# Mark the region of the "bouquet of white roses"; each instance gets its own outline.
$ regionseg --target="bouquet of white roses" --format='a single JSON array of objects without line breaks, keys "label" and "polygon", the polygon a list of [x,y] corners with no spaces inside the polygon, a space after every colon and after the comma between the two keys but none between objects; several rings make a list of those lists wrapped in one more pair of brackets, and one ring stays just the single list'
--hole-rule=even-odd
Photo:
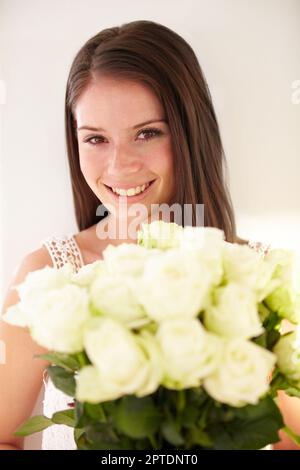
[{"label": "bouquet of white roses", "polygon": [[[6,311],[3,319],[12,324],[29,328],[33,340],[50,351],[43,358],[49,361],[48,373],[55,386],[74,399],[74,408],[57,412],[51,417],[37,416],[30,419],[15,433],[24,436],[58,423],[74,427],[74,437],[78,449],[258,449],[279,440],[278,431],[283,428],[299,444],[299,438],[285,425],[276,401],[278,389],[300,398],[300,271],[295,254],[291,250],[273,249],[264,257],[249,247],[225,242],[223,231],[215,228],[187,227],[158,221],[142,225],[137,244],[109,245],[103,253],[103,259],[83,267],[75,274],[68,264],[59,269],[47,267],[29,274],[23,283],[17,286],[20,302]],[[282,335],[280,328],[283,318],[295,325],[294,331]]]}]

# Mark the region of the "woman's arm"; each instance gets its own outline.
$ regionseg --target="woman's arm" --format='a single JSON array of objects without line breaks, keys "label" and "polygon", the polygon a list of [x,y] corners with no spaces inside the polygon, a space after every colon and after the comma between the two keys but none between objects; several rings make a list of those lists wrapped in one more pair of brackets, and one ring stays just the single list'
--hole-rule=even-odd
[{"label": "woman's arm", "polygon": [[[296,397],[291,397],[282,391],[279,391],[278,396],[278,405],[281,411],[285,424],[293,431],[300,436],[300,399]],[[282,431],[280,431],[280,441],[273,446],[275,450],[300,450],[299,446],[298,446]],[[280,328],[281,334],[284,334],[295,329],[295,325],[286,320],[283,320]]]},{"label": "woman's arm", "polygon": [[[300,399],[296,397],[291,397],[287,395],[281,390],[278,395],[279,399],[278,404],[284,419],[285,424],[293,431],[300,436]],[[273,446],[275,450],[300,450],[300,447],[295,444],[283,431],[280,431],[280,441]]]},{"label": "woman's arm", "polygon": [[0,443],[0,450],[22,450],[21,448],[9,445],[1,445]]},{"label": "woman's arm", "polygon": [[[10,450],[23,449],[24,445],[24,438],[14,436],[14,432],[25,420],[29,418],[35,404],[43,382],[43,373],[45,368],[48,364],[46,361],[32,357],[36,354],[44,354],[46,350],[37,345],[31,338],[28,329],[18,327],[10,325],[0,319],[0,340],[4,342],[5,356],[5,363],[0,365],[0,449],[5,450]],[[14,289],[10,289],[13,285],[21,283],[25,278],[28,273],[52,264],[50,257],[45,247],[43,247],[25,256],[8,290],[2,309],[2,314],[9,306],[13,305],[19,301],[18,292]]]}]

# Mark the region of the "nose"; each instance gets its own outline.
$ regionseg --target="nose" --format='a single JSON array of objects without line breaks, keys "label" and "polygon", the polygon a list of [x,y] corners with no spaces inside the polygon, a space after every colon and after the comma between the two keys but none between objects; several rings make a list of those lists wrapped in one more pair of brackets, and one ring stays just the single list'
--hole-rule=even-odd
[{"label": "nose", "polygon": [[116,176],[122,174],[126,175],[138,173],[142,167],[143,164],[140,156],[135,154],[132,149],[127,149],[125,145],[116,145],[109,157],[107,172],[109,176]]}]

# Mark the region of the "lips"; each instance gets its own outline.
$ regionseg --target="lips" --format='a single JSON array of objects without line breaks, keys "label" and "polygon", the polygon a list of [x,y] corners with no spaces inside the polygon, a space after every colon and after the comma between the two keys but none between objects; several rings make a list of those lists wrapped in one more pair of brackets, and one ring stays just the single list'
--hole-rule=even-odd
[{"label": "lips", "polygon": [[[143,197],[150,189],[153,184],[156,180],[157,179],[150,181],[148,187],[143,191],[135,195],[131,196],[121,196],[114,192],[111,187],[103,183],[113,197],[117,199],[122,198],[126,198],[126,200],[134,201],[139,199]],[[128,190],[130,187],[130,185],[129,187],[128,185]],[[123,187],[122,189],[127,189]],[[132,187],[137,187],[135,186],[131,186]],[[143,183],[146,184],[148,183]]]},{"label": "lips", "polygon": [[120,183],[122,184],[116,184],[110,185],[103,183],[107,188],[112,189],[113,187],[116,188],[126,189],[127,190],[131,188],[135,188],[139,186],[141,187],[142,186],[146,184],[149,184],[149,186],[156,180],[151,180],[149,181],[148,181],[138,184],[135,182],[128,184]]}]

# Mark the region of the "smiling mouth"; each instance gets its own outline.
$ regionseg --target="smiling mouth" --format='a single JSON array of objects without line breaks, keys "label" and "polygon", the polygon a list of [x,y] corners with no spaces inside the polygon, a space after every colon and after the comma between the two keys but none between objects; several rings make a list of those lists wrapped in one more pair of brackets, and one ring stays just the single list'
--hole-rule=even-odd
[{"label": "smiling mouth", "polygon": [[147,192],[152,185],[156,180],[156,179],[153,180],[148,182],[143,185],[140,186],[140,188],[144,186],[145,186],[144,189],[139,191],[139,192],[131,194],[124,192],[124,190],[121,190],[121,194],[112,189],[113,188],[103,183],[106,188],[116,197],[125,197],[132,198],[139,195],[144,193]]}]

